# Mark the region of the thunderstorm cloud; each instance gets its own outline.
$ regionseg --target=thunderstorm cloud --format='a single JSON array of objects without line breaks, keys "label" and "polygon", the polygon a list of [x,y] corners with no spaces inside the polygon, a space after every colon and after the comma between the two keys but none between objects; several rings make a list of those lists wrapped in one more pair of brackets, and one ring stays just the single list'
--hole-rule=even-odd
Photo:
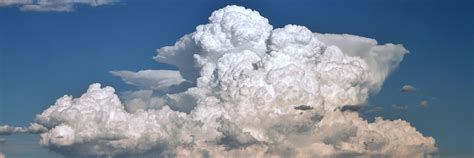
[{"label": "thunderstorm cloud", "polygon": [[[96,83],[89,86],[88,90],[78,98],[66,95],[36,117],[35,124],[45,128],[41,135],[40,144],[67,157],[133,157],[138,154],[153,157],[395,157],[406,157],[417,158],[428,157],[437,151],[434,138],[423,135],[407,122],[403,120],[386,120],[379,118],[369,122],[360,117],[357,111],[340,109],[347,105],[363,105],[371,94],[378,92],[387,76],[396,68],[408,51],[400,44],[379,44],[373,39],[351,35],[326,34],[314,33],[304,26],[290,25],[274,29],[267,19],[255,11],[237,6],[228,6],[212,13],[207,24],[197,26],[196,31],[181,37],[174,45],[160,48],[154,59],[159,62],[175,65],[179,71],[162,70],[124,71],[111,71],[113,75],[121,77],[126,83],[139,86],[139,90],[125,93],[120,100],[113,88]],[[302,105],[312,108],[303,112],[294,108]]]}]

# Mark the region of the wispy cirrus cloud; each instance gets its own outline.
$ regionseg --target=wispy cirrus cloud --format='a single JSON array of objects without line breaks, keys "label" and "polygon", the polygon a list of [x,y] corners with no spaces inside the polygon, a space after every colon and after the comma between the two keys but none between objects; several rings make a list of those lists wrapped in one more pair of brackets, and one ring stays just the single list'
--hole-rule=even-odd
[{"label": "wispy cirrus cloud", "polygon": [[119,0],[0,0],[0,7],[18,7],[23,11],[29,11],[44,12],[48,11],[65,12],[69,12],[74,11],[76,6],[80,5],[84,5],[93,7],[112,4],[118,1]]}]

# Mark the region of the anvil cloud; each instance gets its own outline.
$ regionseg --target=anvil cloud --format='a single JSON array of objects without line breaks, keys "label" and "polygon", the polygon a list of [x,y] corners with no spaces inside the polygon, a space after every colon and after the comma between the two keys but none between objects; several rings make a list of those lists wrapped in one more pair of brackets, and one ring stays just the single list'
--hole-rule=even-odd
[{"label": "anvil cloud", "polygon": [[[282,28],[275,28],[256,11],[237,6],[228,6],[212,13],[207,24],[198,26],[195,32],[185,35],[173,45],[160,48],[154,59],[159,62],[175,65],[179,70],[145,70],[137,72],[123,71],[112,71],[114,75],[122,77],[127,83],[139,86],[140,90],[127,93],[121,101],[112,87],[102,87],[98,83],[90,85],[89,89],[79,99],[67,95],[58,99],[56,103],[37,116],[35,123],[47,129],[41,134],[41,145],[69,157],[128,156],[138,154],[155,157],[324,157],[428,157],[437,150],[434,138],[424,136],[404,120],[384,120],[380,117],[370,123],[359,116],[357,112],[340,110],[346,106],[357,106],[365,103],[370,94],[377,93],[388,75],[396,68],[408,51],[402,45],[394,44],[379,45],[375,40],[358,36],[314,33],[304,26],[288,25]],[[302,105],[313,107],[303,111],[294,108]]]}]

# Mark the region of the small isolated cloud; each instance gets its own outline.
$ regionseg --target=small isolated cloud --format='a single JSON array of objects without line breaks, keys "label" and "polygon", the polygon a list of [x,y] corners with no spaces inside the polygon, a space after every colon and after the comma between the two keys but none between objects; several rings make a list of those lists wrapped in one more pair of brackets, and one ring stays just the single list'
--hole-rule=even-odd
[{"label": "small isolated cloud", "polygon": [[392,107],[393,110],[402,112],[406,112],[408,110],[408,106],[406,105],[401,105],[393,104]]},{"label": "small isolated cloud", "polygon": [[428,107],[429,103],[427,100],[423,100],[420,102],[420,106],[425,108]]},{"label": "small isolated cloud", "polygon": [[74,11],[76,6],[81,5],[85,5],[94,7],[99,6],[112,4],[118,1],[119,0],[0,0],[0,7],[12,6],[16,6],[20,7],[20,10],[25,11],[48,11],[67,12]]},{"label": "small isolated cloud", "polygon": [[416,88],[411,85],[404,85],[401,89],[400,91],[404,93],[413,92],[417,91],[416,90]]}]

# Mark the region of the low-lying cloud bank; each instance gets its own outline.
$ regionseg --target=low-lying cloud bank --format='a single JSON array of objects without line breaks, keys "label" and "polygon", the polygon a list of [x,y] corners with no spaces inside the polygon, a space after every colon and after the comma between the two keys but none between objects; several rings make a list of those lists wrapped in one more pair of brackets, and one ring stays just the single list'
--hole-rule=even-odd
[{"label": "low-lying cloud bank", "polygon": [[274,29],[268,20],[255,11],[237,6],[228,6],[212,13],[208,24],[198,26],[195,32],[185,35],[173,45],[158,49],[157,61],[174,65],[180,70],[146,70],[137,72],[123,71],[112,71],[114,75],[122,77],[129,84],[137,85],[141,89],[124,95],[122,102],[111,87],[103,87],[99,84],[92,84],[81,97],[75,98],[67,95],[58,99],[55,104],[37,116],[36,123],[48,129],[41,134],[41,145],[69,157],[83,157],[112,156],[125,157],[140,153],[154,157],[323,157],[428,157],[437,151],[434,138],[424,136],[407,122],[402,120],[389,121],[378,117],[372,124],[362,119],[356,111],[341,110],[345,105],[356,106],[365,103],[370,94],[378,92],[389,72],[396,68],[408,51],[402,45],[392,44],[380,45],[373,39],[350,35],[325,34],[313,33],[304,26],[292,25]]}]

